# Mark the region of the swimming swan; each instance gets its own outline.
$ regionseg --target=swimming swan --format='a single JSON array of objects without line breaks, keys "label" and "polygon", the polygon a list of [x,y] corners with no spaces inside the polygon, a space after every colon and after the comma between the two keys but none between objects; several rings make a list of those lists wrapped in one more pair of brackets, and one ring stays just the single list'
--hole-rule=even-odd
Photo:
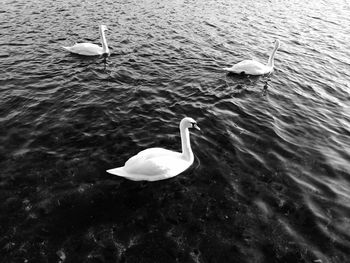
[{"label": "swimming swan", "polygon": [[194,156],[191,149],[190,141],[189,128],[195,128],[200,130],[195,120],[186,116],[181,121],[179,126],[180,130],[182,149],[182,153],[164,149],[162,148],[149,148],[142,151],[128,160],[123,167],[114,168],[106,171],[109,173],[126,178],[130,180],[137,181],[145,180],[148,181],[155,181],[167,179],[176,176],[190,167],[194,160]]},{"label": "swimming swan", "polygon": [[272,72],[274,67],[274,57],[277,50],[280,46],[280,41],[276,38],[275,45],[275,46],[270,56],[267,64],[265,65],[259,62],[252,60],[245,60],[238,63],[229,68],[223,68],[223,70],[234,73],[238,74],[257,75],[262,75],[267,74]]},{"label": "swimming swan", "polygon": [[106,39],[104,31],[108,28],[104,25],[100,25],[99,29],[101,38],[102,47],[99,46],[95,44],[89,43],[77,43],[71,47],[62,47],[65,49],[72,53],[73,53],[86,56],[100,56],[98,55],[108,56],[109,54],[109,50]]}]

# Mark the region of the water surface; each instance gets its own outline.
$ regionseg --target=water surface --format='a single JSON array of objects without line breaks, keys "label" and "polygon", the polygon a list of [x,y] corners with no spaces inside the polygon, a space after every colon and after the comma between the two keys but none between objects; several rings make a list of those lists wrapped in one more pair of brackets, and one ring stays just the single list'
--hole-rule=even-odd
[{"label": "water surface", "polygon": [[[53,2],[4,0],[0,10],[0,169],[0,262],[284,262],[348,262],[350,255],[350,58],[349,41],[350,7],[348,1],[235,1],[223,0],[151,1],[57,1]],[[129,181],[109,175],[104,170],[123,165],[129,157],[146,148],[158,146],[180,151],[179,122],[184,116],[194,117],[203,131],[190,133],[195,160],[191,168],[173,179],[153,183]],[[241,60],[253,58],[266,62],[277,37],[282,43],[275,60],[276,70],[270,77],[247,77],[227,75],[221,69]],[[106,66],[101,58],[85,58],[67,53],[61,47],[81,41],[99,43],[98,24],[105,24],[111,29],[105,33],[112,53]]]}]

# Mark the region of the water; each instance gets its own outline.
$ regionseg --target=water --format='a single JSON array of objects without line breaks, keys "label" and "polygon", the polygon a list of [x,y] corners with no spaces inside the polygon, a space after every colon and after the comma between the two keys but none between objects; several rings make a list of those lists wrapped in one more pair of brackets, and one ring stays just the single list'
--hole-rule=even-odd
[{"label": "water", "polygon": [[[226,0],[210,1],[77,1],[16,1],[4,0],[0,10],[0,169],[0,262],[299,262],[348,262],[350,255],[350,55],[349,44],[350,5],[348,1],[232,1]],[[179,122],[184,115],[195,118],[202,130],[191,132],[191,141],[196,160],[191,168],[173,179],[151,183],[129,181],[109,175],[104,170],[122,165],[129,157],[146,148],[157,146],[180,151]],[[220,69],[250,57],[266,62],[276,37],[283,43],[276,56],[276,71],[269,77],[247,77],[227,75]],[[101,58],[84,58],[67,53],[60,47],[80,41],[99,43],[98,25],[104,23],[110,28],[106,35],[112,53],[106,66]]]}]

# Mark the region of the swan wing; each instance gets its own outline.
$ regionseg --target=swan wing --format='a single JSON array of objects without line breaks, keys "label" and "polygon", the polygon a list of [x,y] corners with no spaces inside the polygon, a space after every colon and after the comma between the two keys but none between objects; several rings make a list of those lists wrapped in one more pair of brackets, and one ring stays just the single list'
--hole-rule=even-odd
[{"label": "swan wing", "polygon": [[141,158],[143,159],[138,159],[137,162],[133,162],[132,165],[125,165],[124,167],[126,171],[130,174],[141,174],[149,176],[164,174],[164,175],[168,174],[171,169],[171,163],[166,158],[162,157],[155,157],[153,158],[147,159]]},{"label": "swan wing", "polygon": [[166,166],[166,160],[171,159],[181,158],[180,152],[179,153],[161,148],[150,148],[140,152],[136,155],[132,157],[126,162],[124,166],[126,170],[130,173],[136,173],[136,174],[140,173],[149,175],[165,173],[167,168],[170,164]]},{"label": "swan wing", "polygon": [[62,47],[69,51],[76,54],[88,56],[95,56],[103,54],[103,48],[95,44],[89,43],[78,43],[70,47]]},{"label": "swan wing", "polygon": [[136,163],[131,166],[124,166],[123,169],[124,174],[120,176],[126,177],[132,180],[145,180],[152,181],[165,179],[173,177],[177,175],[187,169],[191,164],[191,163],[182,159],[180,155],[178,156],[167,155],[167,156],[156,157],[144,160],[140,160]]},{"label": "swan wing", "polygon": [[228,71],[239,74],[244,73],[244,74],[255,75],[261,75],[270,72],[270,68],[265,65],[257,61],[251,60],[244,60],[234,65],[230,68],[223,68]]},{"label": "swan wing", "polygon": [[108,173],[119,176],[124,177],[130,180],[137,181],[143,181],[141,180],[150,181],[156,181],[161,180],[168,179],[177,175],[181,173],[187,169],[191,164],[190,162],[187,162],[178,158],[160,157],[162,158],[156,158],[149,160],[142,166],[137,167],[133,167],[132,169],[124,167],[120,167],[108,170],[107,171]]},{"label": "swan wing", "polygon": [[166,149],[160,148],[149,148],[140,152],[134,156],[130,158],[129,159],[125,164],[125,166],[128,166],[133,165],[138,162],[142,161],[156,157],[172,155],[175,155],[180,154]]},{"label": "swan wing", "polygon": [[142,180],[153,181],[166,179],[177,175],[187,169],[192,163],[183,159],[180,153],[168,150],[161,148],[151,148],[143,151],[132,157],[126,162],[124,166],[108,170],[109,173],[127,178],[131,180],[138,181]]}]

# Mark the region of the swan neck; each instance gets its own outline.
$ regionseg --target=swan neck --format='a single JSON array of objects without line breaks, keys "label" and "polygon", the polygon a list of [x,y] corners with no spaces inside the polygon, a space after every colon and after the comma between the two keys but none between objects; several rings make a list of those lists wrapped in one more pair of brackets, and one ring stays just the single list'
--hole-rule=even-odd
[{"label": "swan neck", "polygon": [[107,41],[105,35],[104,30],[100,29],[101,40],[103,51],[103,53],[109,53],[109,49],[107,43]]},{"label": "swan neck", "polygon": [[278,46],[275,46],[274,49],[271,54],[268,60],[267,66],[270,67],[274,67],[274,57],[278,48]]},{"label": "swan neck", "polygon": [[194,158],[193,155],[191,148],[190,141],[190,136],[188,128],[186,128],[180,127],[181,140],[182,146],[182,156],[185,160],[189,161],[193,161]]}]

